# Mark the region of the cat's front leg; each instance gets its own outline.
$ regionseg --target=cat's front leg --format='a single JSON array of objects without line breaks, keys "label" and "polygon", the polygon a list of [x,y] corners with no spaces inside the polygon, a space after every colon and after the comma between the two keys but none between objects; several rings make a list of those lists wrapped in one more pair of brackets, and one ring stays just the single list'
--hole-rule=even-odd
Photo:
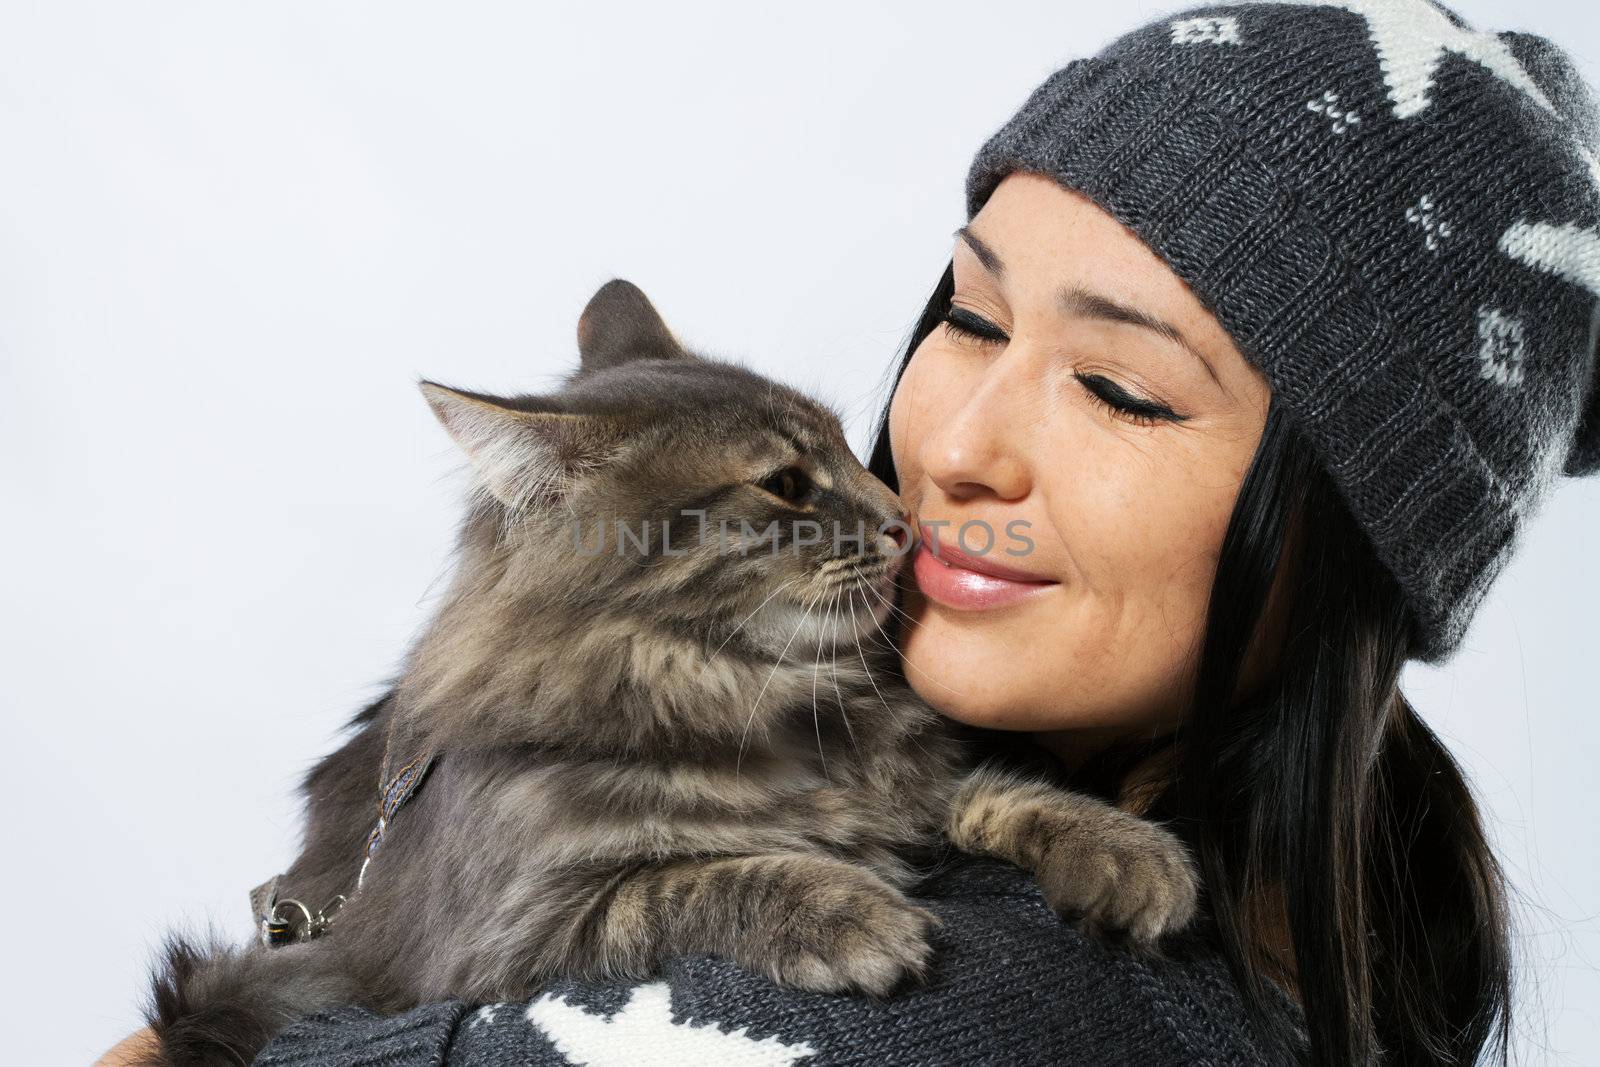
[{"label": "cat's front leg", "polygon": [[686,860],[645,868],[614,884],[590,909],[583,926],[583,953],[590,958],[626,963],[622,969],[636,973],[654,970],[666,955],[703,952],[729,959],[787,986],[815,991],[887,994],[904,979],[924,976],[931,952],[928,932],[939,920],[868,869],[826,856],[800,852]]},{"label": "cat's front leg", "polygon": [[1033,872],[1048,903],[1060,914],[1079,919],[1092,928],[1125,931],[1135,942],[1150,944],[1166,933],[1184,928],[1194,916],[1199,884],[1194,865],[1182,843],[1166,829],[1091,797],[1070,792],[1001,769],[979,768],[966,779],[951,805],[946,831],[952,843],[961,850],[1006,859]]}]

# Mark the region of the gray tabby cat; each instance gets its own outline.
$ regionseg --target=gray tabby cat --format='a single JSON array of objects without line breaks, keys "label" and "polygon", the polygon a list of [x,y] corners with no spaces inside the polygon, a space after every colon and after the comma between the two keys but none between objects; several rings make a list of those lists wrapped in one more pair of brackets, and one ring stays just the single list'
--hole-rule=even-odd
[{"label": "gray tabby cat", "polygon": [[[836,418],[816,402],[747,370],[685,351],[638,288],[616,279],[595,293],[578,324],[581,367],[556,394],[502,399],[423,383],[429,404],[472,461],[477,489],[461,529],[455,579],[391,692],[356,719],[357,733],[307,776],[308,820],[303,853],[277,882],[265,909],[301,915],[280,947],[201,951],[174,940],[156,982],[150,1018],[167,1064],[244,1063],[292,1018],[345,1001],[389,1012],[451,996],[479,1002],[525,998],[549,977],[646,977],[670,954],[718,954],[795,988],[883,995],[928,966],[932,915],[903,894],[943,832],[958,849],[1001,857],[1030,869],[1057,910],[1148,943],[1191,919],[1197,884],[1184,848],[1166,831],[1097,801],[994,769],[967,772],[954,730],[904,686],[880,642],[903,552],[888,528],[901,518],[899,499],[854,459]],[[801,519],[865,536],[814,538]],[[325,927],[311,910],[345,897]],[[376,830],[375,783],[391,790]]]}]

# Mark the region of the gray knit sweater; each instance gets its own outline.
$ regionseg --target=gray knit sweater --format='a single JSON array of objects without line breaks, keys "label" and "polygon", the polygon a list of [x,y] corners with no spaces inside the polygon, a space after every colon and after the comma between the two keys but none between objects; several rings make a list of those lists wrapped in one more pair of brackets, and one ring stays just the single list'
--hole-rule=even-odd
[{"label": "gray knit sweater", "polygon": [[944,922],[936,933],[937,965],[930,982],[884,1000],[786,991],[730,963],[707,957],[678,958],[654,982],[607,984],[557,983],[527,1002],[474,1006],[455,1001],[426,1005],[390,1018],[350,1008],[301,1021],[282,1033],[256,1060],[258,1067],[389,1065],[396,1067],[665,1067],[669,1065],[767,1067],[946,1065],[1103,1065],[1254,1064],[1274,1062],[1245,1019],[1242,1004],[1219,956],[1198,936],[1168,946],[1160,959],[1143,959],[1085,937],[1053,915],[1027,874],[1003,862],[953,854],[916,892]]}]

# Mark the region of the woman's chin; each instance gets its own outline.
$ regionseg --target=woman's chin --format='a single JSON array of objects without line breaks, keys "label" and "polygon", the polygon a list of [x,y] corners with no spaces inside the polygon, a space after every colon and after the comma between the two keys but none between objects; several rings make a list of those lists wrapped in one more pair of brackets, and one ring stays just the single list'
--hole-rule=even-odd
[{"label": "woman's chin", "polygon": [[998,730],[1031,730],[1052,728],[1052,715],[1037,715],[1027,710],[1028,703],[1020,685],[1024,682],[1014,645],[1007,656],[1004,646],[989,651],[962,628],[949,628],[925,613],[926,625],[915,626],[902,642],[902,665],[906,679],[923,700],[946,717],[973,726]]},{"label": "woman's chin", "polygon": [[1044,733],[1115,730],[1146,731],[1168,714],[1175,698],[1152,678],[1148,683],[1137,669],[1100,675],[1091,663],[1040,662],[1037,639],[1032,644],[1001,627],[975,627],[926,609],[917,616],[917,624],[902,631],[901,649],[903,673],[918,696],[945,717],[974,727],[1011,732]]}]

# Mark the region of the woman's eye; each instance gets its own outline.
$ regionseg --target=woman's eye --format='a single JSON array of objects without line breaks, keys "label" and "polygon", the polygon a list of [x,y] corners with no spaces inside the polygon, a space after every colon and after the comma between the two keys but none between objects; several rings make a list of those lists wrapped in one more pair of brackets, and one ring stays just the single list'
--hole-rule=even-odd
[{"label": "woman's eye", "polygon": [[[1139,425],[1151,425],[1161,422],[1180,422],[1188,419],[1160,402],[1139,397],[1107,378],[1097,374],[1077,373],[1076,377],[1095,401],[1103,405],[1116,416]],[[990,321],[966,309],[950,304],[940,319],[951,334],[968,343],[984,344],[1005,343],[1010,340],[1006,333]]]},{"label": "woman's eye", "polygon": [[977,343],[1003,343],[1009,340],[1006,334],[992,323],[980,316],[965,309],[953,305],[948,307],[941,319],[949,332],[958,338]]},{"label": "woman's eye", "polygon": [[1180,415],[1167,406],[1158,402],[1138,397],[1128,392],[1114,382],[1102,376],[1080,372],[1074,375],[1093,398],[1119,416],[1140,425],[1150,425],[1160,422],[1182,422],[1189,416]]},{"label": "woman's eye", "polygon": [[774,472],[757,483],[759,488],[791,504],[798,505],[806,503],[810,498],[814,485],[804,471],[797,467],[789,466]]}]

